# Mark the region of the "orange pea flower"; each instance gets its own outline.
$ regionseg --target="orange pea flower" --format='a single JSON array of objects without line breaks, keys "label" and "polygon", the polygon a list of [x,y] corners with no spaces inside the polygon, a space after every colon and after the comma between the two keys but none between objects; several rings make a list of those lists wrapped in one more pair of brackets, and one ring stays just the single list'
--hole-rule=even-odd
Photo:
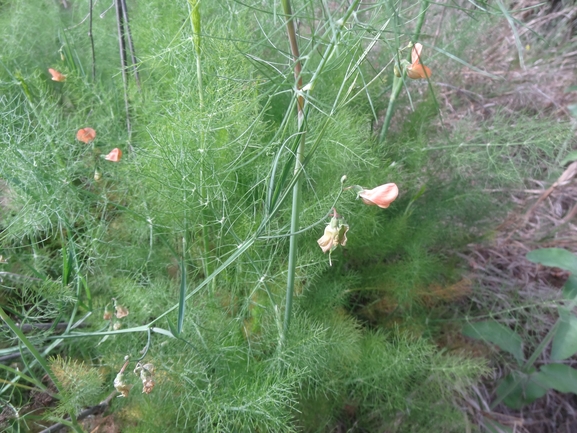
[{"label": "orange pea flower", "polygon": [[430,69],[420,63],[421,52],[423,47],[421,43],[415,43],[412,50],[412,64],[407,67],[407,74],[409,78],[414,79],[425,79],[431,77],[432,73]]},{"label": "orange pea flower", "polygon": [[87,144],[91,142],[95,139],[96,135],[96,133],[94,129],[87,127],[85,128],[79,129],[77,133],[76,138],[80,141]]},{"label": "orange pea flower", "polygon": [[106,160],[113,162],[117,162],[121,159],[122,155],[122,151],[118,148],[114,148],[113,150],[108,153],[105,157]]},{"label": "orange pea flower", "polygon": [[50,68],[48,68],[48,72],[52,75],[52,80],[58,82],[62,82],[66,81],[66,76],[54,69]]},{"label": "orange pea flower", "polygon": [[388,208],[391,203],[397,198],[399,190],[395,183],[389,183],[377,187],[373,189],[369,190],[362,190],[358,192],[358,196],[362,199],[365,204],[378,206],[382,208]]}]

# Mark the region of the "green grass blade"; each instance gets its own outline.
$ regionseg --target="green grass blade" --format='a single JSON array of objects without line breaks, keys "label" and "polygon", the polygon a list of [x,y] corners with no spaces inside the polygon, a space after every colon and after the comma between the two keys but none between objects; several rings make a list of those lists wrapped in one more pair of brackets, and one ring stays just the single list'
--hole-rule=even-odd
[{"label": "green grass blade", "polygon": [[183,236],[183,252],[182,257],[180,262],[181,274],[181,278],[179,292],[179,302],[177,324],[177,330],[176,328],[177,335],[180,335],[182,331],[185,313],[186,292],[187,284],[187,277],[185,257],[185,252],[186,242]]},{"label": "green grass blade", "polygon": [[30,352],[46,373],[51,379],[59,391],[60,389],[60,385],[58,380],[48,365],[46,361],[40,353],[28,339],[21,330],[12,320],[5,312],[3,308],[0,305],[0,317],[14,333],[22,343]]},{"label": "green grass blade", "polygon": [[[0,368],[8,372],[18,376],[23,379],[32,384],[42,391],[46,391],[47,387],[38,380],[32,377],[25,374],[21,371],[5,365],[0,362]],[[6,381],[2,380],[4,383],[12,385],[19,385],[10,381]]]}]

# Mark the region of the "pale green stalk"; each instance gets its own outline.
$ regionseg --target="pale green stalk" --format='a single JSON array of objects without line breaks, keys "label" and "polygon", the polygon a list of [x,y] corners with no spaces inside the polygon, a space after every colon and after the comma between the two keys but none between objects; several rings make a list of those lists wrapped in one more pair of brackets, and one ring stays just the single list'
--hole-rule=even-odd
[{"label": "pale green stalk", "polygon": [[192,36],[193,44],[196,54],[197,77],[198,83],[199,105],[202,110],[204,104],[203,95],[202,73],[201,64],[201,50],[200,46],[201,42],[201,27],[200,4],[200,0],[188,0],[190,7],[190,17],[193,34]]},{"label": "pale green stalk", "polygon": [[[291,221],[288,270],[285,313],[281,338],[281,346],[284,346],[287,337],[292,311],[292,304],[296,271],[297,251],[297,237],[296,233],[299,228],[299,222],[301,199],[301,180],[299,175],[293,187],[293,195]],[[302,84],[300,56],[296,36],[296,32],[291,7],[290,0],[282,0],[282,4],[285,15],[287,19],[286,23],[290,46],[294,64],[294,75],[296,83],[296,91],[301,92]],[[297,123],[298,129],[301,134],[296,156],[294,175],[298,175],[302,167],[304,158],[305,144],[305,134],[302,130],[302,126],[304,121],[304,99],[301,93],[297,97]]]},{"label": "pale green stalk", "polygon": [[[303,130],[305,101],[302,93],[302,79],[301,74],[302,68],[296,35],[290,0],[282,0],[283,10],[287,20],[286,24],[289,41],[294,64],[294,73],[297,95],[297,124],[300,135],[299,144],[296,155],[294,174],[295,180],[293,191],[290,236],[286,299],[285,306],[285,313],[280,343],[282,348],[286,342],[292,313],[292,305],[296,272],[297,250],[297,235],[299,231],[299,221],[301,202],[301,175],[305,161],[305,140],[306,136]],[[338,37],[336,34],[332,42],[327,49],[312,77],[308,87],[312,89],[317,79],[328,61],[333,55]],[[352,2],[344,16],[340,25],[339,32],[342,28],[360,1],[356,0]],[[314,153],[314,148],[310,153]]]},{"label": "pale green stalk", "polygon": [[[196,54],[197,85],[198,91],[199,107],[201,114],[204,106],[204,95],[202,74],[201,53],[201,27],[200,4],[200,0],[189,0],[189,4],[191,9],[191,13],[190,17],[192,26],[193,34],[192,39]],[[200,146],[199,150],[200,154],[199,189],[199,193],[202,199],[209,203],[209,198],[205,192],[204,181],[205,159],[205,142],[204,131],[201,127],[200,134]],[[203,209],[201,213],[201,219],[203,240],[204,254],[203,265],[206,278],[211,272],[208,257],[210,241],[206,224],[206,213]]]},{"label": "pale green stalk", "polygon": [[[385,139],[389,129],[391,120],[394,113],[396,102],[402,88],[406,75],[406,70],[402,67],[401,77],[394,76],[392,89],[385,118],[379,139],[379,142],[383,142]],[[413,37],[413,42],[417,41],[420,35],[421,30],[429,4],[429,0],[422,0],[417,23]]]},{"label": "pale green stalk", "polygon": [[[202,114],[204,103],[201,56],[201,29],[200,0],[188,0],[190,11],[190,18],[192,30],[192,37],[193,45],[196,55],[197,85],[199,110]],[[187,263],[186,259],[188,246],[187,241],[189,235],[188,230],[187,216],[185,210],[184,221],[185,226],[182,240],[181,275],[178,316],[177,321],[177,334],[181,333],[184,321],[185,306],[187,283],[187,271],[186,267]],[[201,127],[200,136],[200,143],[199,150],[200,154],[199,175],[199,193],[202,200],[208,204],[209,200],[204,188],[205,178],[204,174],[205,164],[205,145],[204,132]],[[207,219],[204,207],[201,213],[201,220],[203,244],[203,267],[206,278],[211,272],[209,266],[209,236],[206,224]]]}]

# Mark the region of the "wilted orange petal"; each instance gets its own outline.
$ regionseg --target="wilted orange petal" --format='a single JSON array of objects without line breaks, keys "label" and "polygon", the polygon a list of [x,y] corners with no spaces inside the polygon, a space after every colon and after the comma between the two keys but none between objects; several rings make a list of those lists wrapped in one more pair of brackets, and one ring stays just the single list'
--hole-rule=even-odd
[{"label": "wilted orange petal", "polygon": [[87,144],[94,140],[96,136],[96,133],[94,129],[87,127],[88,128],[79,129],[76,136],[77,139]]},{"label": "wilted orange petal", "polygon": [[122,151],[118,148],[114,148],[109,154],[105,156],[105,159],[112,162],[117,162],[121,159],[122,155]]},{"label": "wilted orange petal", "polygon": [[414,79],[423,79],[431,77],[432,73],[430,69],[430,68],[419,63],[415,64],[413,64],[409,67],[407,69],[407,74],[409,78]]},{"label": "wilted orange petal", "polygon": [[335,243],[333,230],[331,229],[330,225],[325,228],[325,230],[324,235],[320,238],[317,241],[323,252],[324,253],[325,253],[331,249]]},{"label": "wilted orange petal", "polygon": [[59,82],[63,82],[66,80],[66,76],[54,69],[50,68],[48,70],[49,72],[52,76],[52,80],[55,81]]},{"label": "wilted orange petal", "polygon": [[115,306],[116,312],[115,314],[118,319],[120,319],[129,315],[129,310],[125,307],[117,305]]},{"label": "wilted orange petal", "polygon": [[419,43],[415,43],[412,50],[411,55],[411,60],[412,64],[416,64],[420,63],[420,58],[423,46]]},{"label": "wilted orange petal", "polygon": [[423,79],[427,78],[431,76],[431,70],[425,66],[420,63],[421,54],[423,46],[419,43],[415,43],[412,50],[411,55],[412,63],[407,69],[407,74],[409,78],[414,79]]}]

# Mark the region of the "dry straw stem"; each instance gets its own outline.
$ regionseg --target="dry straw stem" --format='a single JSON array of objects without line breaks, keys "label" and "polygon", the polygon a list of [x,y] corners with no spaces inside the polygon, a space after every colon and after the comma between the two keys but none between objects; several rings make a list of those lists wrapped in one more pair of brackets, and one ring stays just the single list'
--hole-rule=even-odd
[{"label": "dry straw stem", "polygon": [[[449,132],[466,122],[472,131],[477,130],[497,114],[508,114],[515,118],[521,112],[544,117],[551,116],[566,120],[570,116],[566,106],[575,102],[575,94],[566,90],[577,82],[577,42],[573,28],[577,12],[576,6],[558,4],[553,8],[549,2],[538,3],[525,0],[515,4],[515,9],[511,15],[516,21],[519,36],[523,42],[526,64],[524,69],[519,66],[519,57],[511,27],[506,20],[499,20],[483,30],[476,39],[467,41],[467,49],[461,54],[469,63],[502,79],[496,80],[450,60],[442,64],[437,61],[438,55],[429,62],[435,73],[432,82],[435,89],[441,115],[436,122],[438,128]],[[461,2],[462,10],[450,8],[443,5],[431,5],[427,13],[427,29],[435,29],[434,46],[450,45],[459,32],[471,26],[471,12],[480,11],[467,2]],[[390,127],[396,131],[413,110],[409,104],[398,104]],[[419,100],[427,90],[427,86],[412,86],[411,91],[412,100]],[[454,27],[448,28],[449,22]]]},{"label": "dry straw stem", "polygon": [[[566,89],[576,83],[577,57],[577,43],[573,27],[577,12],[575,5],[536,3],[523,0],[516,4],[512,16],[517,22],[518,34],[524,44],[526,69],[520,67],[517,50],[510,25],[504,21],[497,22],[469,46],[470,62],[504,79],[495,81],[467,68],[450,68],[435,76],[444,124],[456,128],[465,121],[471,131],[477,130],[497,116],[510,115],[513,122],[522,113],[538,118],[556,118],[564,122],[569,118],[568,105],[575,102],[575,96]],[[573,166],[568,168],[554,181],[527,179],[527,189],[486,191],[491,194],[503,194],[503,200],[512,202],[516,207],[496,229],[490,242],[469,245],[468,250],[462,254],[469,266],[469,276],[476,285],[470,297],[474,308],[484,311],[489,308],[505,325],[530,328],[537,343],[544,337],[557,318],[555,306],[559,296],[559,289],[567,277],[565,272],[536,265],[525,259],[526,253],[536,248],[557,246],[577,253],[577,183]],[[521,432],[540,433],[572,431],[575,422],[574,395],[553,392],[516,412],[500,404],[493,412],[489,408],[496,383],[508,374],[508,370],[497,364],[494,376],[475,387],[476,397],[463,396],[463,408],[478,425],[488,418]],[[428,15],[428,24],[439,29],[453,18],[461,27],[470,17],[460,11],[449,10]],[[537,360],[537,364],[549,362],[546,352]],[[569,137],[568,143],[575,143],[575,137]],[[576,362],[573,358],[569,363],[576,368]]]},{"label": "dry straw stem", "polygon": [[[575,216],[577,197],[577,183],[574,178],[567,183],[555,182],[557,186],[547,188],[545,181],[531,180],[539,188],[510,192],[510,199],[518,206],[497,229],[494,240],[489,243],[470,245],[468,252],[463,255],[469,265],[469,278],[474,280],[476,287],[471,298],[472,303],[484,311],[489,304],[493,313],[504,312],[500,319],[513,326],[524,326],[519,320],[526,320],[525,326],[529,327],[537,340],[543,337],[556,321],[557,315],[555,307],[561,286],[568,276],[567,272],[537,265],[525,259],[527,253],[536,248],[556,247],[564,248],[577,253],[577,226]],[[522,412],[512,410],[501,404],[496,409],[499,413],[474,410],[470,404],[468,410],[480,421],[482,416],[489,416],[510,427],[524,425],[524,431],[533,433],[567,431],[575,418],[574,395],[551,392],[546,396],[525,407]],[[495,370],[495,377],[477,386],[478,397],[487,403],[491,402],[495,384],[509,372],[504,370]],[[548,363],[548,355],[545,351],[536,363]],[[524,421],[524,413],[530,413],[532,419],[530,423]],[[571,359],[569,364],[577,368],[577,360]]]},{"label": "dry straw stem", "polygon": [[[456,125],[463,119],[484,122],[498,112],[516,116],[519,112],[564,118],[570,116],[566,106],[576,98],[566,88],[575,84],[577,65],[577,42],[572,31],[572,22],[577,16],[577,10],[574,6],[551,12],[550,3],[542,3],[535,7],[530,1],[516,3],[512,17],[517,20],[519,36],[524,43],[526,65],[524,69],[520,67],[518,53],[511,28],[507,22],[501,20],[483,32],[480,38],[471,42],[470,47],[465,54],[470,55],[470,63],[504,79],[496,81],[466,67],[450,68],[437,75],[435,84],[438,88],[443,118],[447,125]],[[457,27],[462,27],[471,18],[456,10],[447,13],[458,22]],[[449,19],[445,16],[431,14],[429,25],[433,27]],[[471,128],[476,128],[478,124],[472,123]]]}]

